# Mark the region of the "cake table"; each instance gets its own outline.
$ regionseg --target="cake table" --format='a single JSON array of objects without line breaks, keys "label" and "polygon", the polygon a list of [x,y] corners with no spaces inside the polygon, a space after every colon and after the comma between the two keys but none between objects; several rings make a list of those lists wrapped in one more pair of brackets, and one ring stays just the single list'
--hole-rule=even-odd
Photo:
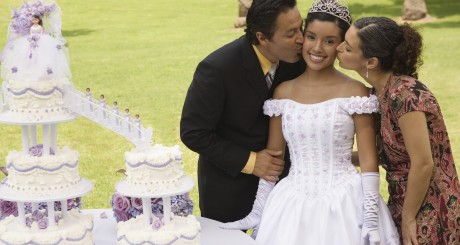
[{"label": "cake table", "polygon": [[[223,245],[256,245],[259,244],[249,236],[243,232],[238,230],[228,230],[219,228],[220,222],[202,217],[197,217],[201,225],[201,245],[217,245],[215,244]],[[116,244],[116,221],[113,215],[112,209],[84,209],[81,211],[85,214],[92,214],[93,216],[94,225],[93,234],[95,245],[112,245]],[[104,213],[103,217],[100,216]]]}]

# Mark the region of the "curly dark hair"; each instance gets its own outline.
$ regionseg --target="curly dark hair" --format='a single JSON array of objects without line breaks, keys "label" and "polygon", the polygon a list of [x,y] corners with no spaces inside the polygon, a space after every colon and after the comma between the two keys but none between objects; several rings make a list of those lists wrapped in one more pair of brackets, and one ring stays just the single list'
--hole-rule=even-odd
[{"label": "curly dark hair", "polygon": [[381,70],[390,71],[397,75],[407,75],[418,78],[418,69],[423,63],[421,56],[423,47],[421,34],[416,29],[407,23],[399,25],[393,20],[386,17],[366,17],[358,19],[353,25],[358,29],[358,36],[360,40],[360,47],[365,58],[376,57],[379,61]]},{"label": "curly dark hair", "polygon": [[297,6],[296,0],[254,0],[251,6],[248,11],[246,19],[246,26],[245,33],[246,37],[250,40],[252,44],[256,45],[260,43],[259,42],[256,36],[256,32],[262,32],[269,40],[272,38],[275,31],[277,17],[282,13],[293,8]]}]

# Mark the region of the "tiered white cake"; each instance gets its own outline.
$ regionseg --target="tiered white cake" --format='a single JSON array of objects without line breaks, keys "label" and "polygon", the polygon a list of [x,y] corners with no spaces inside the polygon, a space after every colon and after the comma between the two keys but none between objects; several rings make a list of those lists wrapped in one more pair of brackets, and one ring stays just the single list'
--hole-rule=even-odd
[{"label": "tiered white cake", "polygon": [[[79,156],[77,152],[66,147],[59,149],[57,145],[57,124],[75,119],[77,115],[67,108],[66,94],[71,87],[71,76],[64,39],[61,34],[60,8],[54,3],[47,4],[37,0],[24,1],[20,8],[13,11],[8,33],[7,44],[0,55],[2,84],[0,96],[0,123],[20,126],[22,130],[22,149],[18,151],[11,151],[6,158],[6,168],[8,175],[0,184],[0,199],[17,203],[17,216],[11,215],[0,220],[0,244],[14,245],[19,244],[92,244],[92,216],[84,215],[74,210],[68,210],[67,201],[87,194],[92,188],[92,183],[80,177],[78,170]],[[55,209],[55,205],[60,207]]]},{"label": "tiered white cake", "polygon": [[[201,227],[195,216],[189,215],[186,217],[178,216],[171,213],[171,196],[182,194],[191,190],[195,184],[190,177],[185,175],[182,169],[182,158],[179,146],[169,147],[157,144],[145,150],[135,149],[130,152],[125,153],[126,163],[126,179],[116,184],[116,189],[120,194],[131,197],[142,198],[143,214],[126,221],[120,221],[117,225],[117,238],[118,244],[200,244],[200,233]],[[155,197],[163,199],[163,216],[160,220],[152,214],[150,199]]]}]

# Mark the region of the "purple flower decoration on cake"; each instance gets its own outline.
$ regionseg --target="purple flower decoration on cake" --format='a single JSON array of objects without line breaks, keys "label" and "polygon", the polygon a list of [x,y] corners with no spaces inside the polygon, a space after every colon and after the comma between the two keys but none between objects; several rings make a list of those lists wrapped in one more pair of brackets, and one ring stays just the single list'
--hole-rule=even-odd
[{"label": "purple flower decoration on cake", "polygon": [[11,70],[12,73],[17,73],[18,69],[17,67],[12,67]]},{"label": "purple flower decoration on cake", "polygon": [[117,193],[115,193],[113,197],[113,207],[115,211],[127,212],[131,207],[130,201],[128,198]]},{"label": "purple flower decoration on cake", "polygon": [[131,198],[131,203],[132,207],[138,209],[138,210],[142,210],[143,206],[142,208],[142,199],[140,198]]},{"label": "purple flower decoration on cake", "polygon": [[37,1],[31,5],[26,2],[17,10],[13,10],[12,15],[12,20],[10,24],[9,29],[17,34],[22,35],[27,35],[31,26],[32,26],[31,17],[33,15],[38,15],[42,17],[44,16],[48,16],[56,10],[57,4],[52,4],[44,5],[41,1]]},{"label": "purple flower decoration on cake", "polygon": [[44,213],[38,210],[35,210],[32,214],[32,219],[37,220],[43,219],[44,217]]},{"label": "purple flower decoration on cake", "polygon": [[152,229],[156,231],[160,229],[163,225],[162,221],[158,218],[154,218],[153,222],[152,223]]},{"label": "purple flower decoration on cake", "polygon": [[0,213],[2,217],[6,217],[10,215],[18,216],[18,211],[16,202],[1,200],[0,201]]},{"label": "purple flower decoration on cake", "polygon": [[61,50],[62,48],[62,46],[58,44],[56,47],[56,49]]},{"label": "purple flower decoration on cake", "polygon": [[20,35],[27,35],[29,32],[30,27],[32,26],[32,22],[31,21],[30,16],[23,14],[16,10],[14,10],[13,15],[13,19],[10,25],[10,30]]},{"label": "purple flower decoration on cake", "polygon": [[123,221],[127,221],[130,217],[129,218],[128,213],[118,210],[114,210],[114,215],[117,222]]},{"label": "purple flower decoration on cake", "polygon": [[29,41],[30,45],[31,48],[33,49],[38,47],[38,42],[40,38],[40,35],[34,34],[31,35],[30,34],[27,40]]},{"label": "purple flower decoration on cake", "polygon": [[26,218],[25,222],[26,226],[31,227],[31,226],[33,222],[33,221],[30,217],[26,217]]},{"label": "purple flower decoration on cake", "polygon": [[53,74],[53,70],[52,69],[48,67],[46,72],[47,72],[48,75]]},{"label": "purple flower decoration on cake", "polygon": [[45,218],[38,220],[37,223],[39,228],[42,229],[46,229],[48,225],[48,220]]},{"label": "purple flower decoration on cake", "polygon": [[[29,155],[39,157],[41,157],[43,153],[43,145],[41,144],[39,144],[34,146],[29,149]],[[50,148],[50,152],[49,153],[50,155],[54,155],[55,154],[53,150],[53,149]]]}]

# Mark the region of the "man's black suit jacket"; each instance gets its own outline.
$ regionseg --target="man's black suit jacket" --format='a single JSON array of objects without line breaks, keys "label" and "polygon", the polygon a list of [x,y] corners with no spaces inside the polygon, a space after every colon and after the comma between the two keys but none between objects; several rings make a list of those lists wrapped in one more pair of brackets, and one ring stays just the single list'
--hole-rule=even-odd
[{"label": "man's black suit jacket", "polygon": [[[247,38],[243,36],[213,52],[198,65],[184,103],[180,125],[181,139],[186,146],[199,154],[198,167],[198,182],[201,216],[224,222],[237,220],[246,216],[250,211],[255,198],[259,178],[253,175],[240,173],[249,159],[250,151],[258,152],[266,147],[268,136],[269,117],[263,114],[262,108],[265,101],[272,96],[274,87],[282,81],[290,80],[300,75],[305,69],[305,65],[302,61],[292,64],[281,62],[277,70],[272,88],[268,89],[261,66],[251,44]],[[290,165],[288,161],[284,170],[287,172]]]}]

